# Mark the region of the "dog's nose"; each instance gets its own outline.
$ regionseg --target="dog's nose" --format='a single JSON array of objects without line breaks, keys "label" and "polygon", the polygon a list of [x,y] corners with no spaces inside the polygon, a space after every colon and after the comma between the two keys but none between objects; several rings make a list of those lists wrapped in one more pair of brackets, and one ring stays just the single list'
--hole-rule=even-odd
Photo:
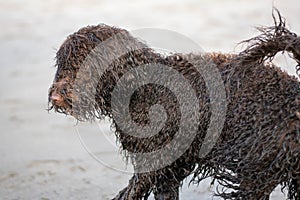
[{"label": "dog's nose", "polygon": [[51,101],[55,104],[59,106],[59,105],[63,103],[63,97],[59,94],[55,92],[53,92],[50,97]]}]

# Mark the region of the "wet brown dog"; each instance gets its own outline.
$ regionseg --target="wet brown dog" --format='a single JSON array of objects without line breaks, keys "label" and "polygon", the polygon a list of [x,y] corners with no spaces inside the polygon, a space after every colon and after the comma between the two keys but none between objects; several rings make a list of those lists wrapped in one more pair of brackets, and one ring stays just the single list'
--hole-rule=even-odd
[{"label": "wet brown dog", "polygon": [[[131,153],[145,153],[155,151],[168,144],[176,136],[182,115],[178,100],[175,94],[167,88],[156,84],[146,84],[138,88],[131,96],[129,107],[130,116],[135,123],[141,126],[147,126],[151,121],[149,114],[152,106],[158,104],[163,106],[166,119],[163,127],[157,135],[146,137],[136,137],[130,133],[130,129],[124,130],[117,122],[116,112],[112,104],[112,94],[122,76],[126,74],[128,84],[132,79],[127,73],[141,66],[147,65],[148,69],[154,64],[166,66],[176,71],[188,80],[198,99],[198,105],[199,123],[197,127],[197,133],[190,145],[175,161],[162,168],[134,174],[127,187],[118,194],[114,199],[147,199],[149,193],[153,191],[156,199],[162,200],[173,199],[178,199],[178,191],[183,179],[192,174],[196,183],[207,177],[211,177],[224,187],[234,190],[231,192],[221,191],[217,194],[226,199],[268,199],[270,194],[277,185],[281,184],[289,190],[288,199],[300,200],[300,83],[296,78],[287,74],[266,60],[274,57],[277,52],[284,51],[290,52],[296,61],[300,62],[300,40],[296,35],[285,28],[284,22],[279,14],[279,23],[275,22],[275,26],[261,29],[262,34],[256,38],[247,41],[250,46],[240,54],[232,55],[217,53],[162,56],[129,34],[126,30],[105,25],[91,26],[83,28],[68,37],[57,53],[57,70],[53,84],[49,91],[49,100],[51,107],[56,111],[72,115],[79,120],[88,120],[108,116],[112,119],[117,137],[120,142],[125,155],[131,158],[132,162],[137,169],[148,161],[136,157]],[[205,157],[199,157],[199,151],[208,128],[211,111],[209,95],[203,77],[195,68],[194,63],[201,65],[213,64],[220,72],[226,93],[227,109],[225,122],[221,134],[213,148]],[[166,157],[158,157],[147,164],[147,168],[152,169],[152,164],[163,162]],[[183,137],[178,146],[188,140],[189,133]],[[118,108],[122,109],[122,100],[115,102]],[[118,37],[100,48],[103,43],[114,37]],[[126,52],[122,53],[125,48]]]}]

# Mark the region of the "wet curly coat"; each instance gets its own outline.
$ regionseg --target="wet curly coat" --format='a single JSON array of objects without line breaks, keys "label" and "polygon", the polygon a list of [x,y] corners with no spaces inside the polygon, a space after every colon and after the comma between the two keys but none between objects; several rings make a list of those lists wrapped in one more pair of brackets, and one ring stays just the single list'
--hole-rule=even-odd
[{"label": "wet curly coat", "polygon": [[[128,134],[120,128],[114,119],[111,103],[111,94],[119,79],[128,71],[142,65],[157,63],[174,69],[185,77],[196,92],[199,103],[200,120],[197,134],[190,146],[177,160],[164,168],[153,171],[134,174],[129,183],[114,199],[146,199],[152,191],[157,199],[178,199],[178,191],[183,179],[192,174],[194,184],[210,176],[221,185],[234,190],[232,192],[220,191],[216,194],[226,199],[268,199],[270,194],[277,185],[281,184],[289,190],[288,199],[300,200],[300,84],[297,78],[289,75],[267,60],[273,58],[278,51],[289,51],[296,61],[300,61],[300,40],[296,35],[285,28],[284,22],[279,14],[279,23],[275,21],[275,25],[271,27],[261,28],[262,34],[248,41],[249,47],[244,51],[238,54],[209,53],[205,54],[175,54],[167,56],[162,56],[137,39],[131,36],[126,30],[105,25],[88,26],[69,36],[59,49],[57,53],[57,70],[53,84],[49,91],[49,101],[52,108],[59,112],[72,115],[79,120],[88,120],[107,116],[112,118],[116,135],[121,144],[125,156],[130,157],[130,152],[151,152],[170,142],[176,133],[181,115],[176,98],[172,92],[166,88],[153,84],[148,84],[138,89],[131,97],[130,112],[133,121],[140,125],[147,125],[149,121],[148,111],[152,105],[159,104],[164,107],[167,117],[164,128],[155,136],[144,138],[138,138]],[[226,93],[227,109],[225,122],[222,132],[211,152],[203,158],[199,158],[199,151],[208,126],[209,118],[211,114],[210,103],[203,78],[192,64],[191,60],[199,64],[212,63],[218,68],[225,86]],[[120,33],[127,43],[117,42],[105,49],[101,49],[93,57],[93,62],[82,64],[89,54],[101,43]],[[80,69],[85,74],[83,66],[94,65],[95,69],[102,68],[107,63],[111,66],[99,77],[95,75],[94,80],[85,80],[85,75],[76,83]],[[127,49],[128,52],[110,62],[106,61],[114,54],[120,55],[118,49]],[[83,86],[85,93],[81,98],[75,91],[75,85]],[[132,158],[132,162],[135,166],[144,161]],[[96,83],[96,88],[88,84],[90,82]],[[128,50],[128,44],[135,49]]]}]

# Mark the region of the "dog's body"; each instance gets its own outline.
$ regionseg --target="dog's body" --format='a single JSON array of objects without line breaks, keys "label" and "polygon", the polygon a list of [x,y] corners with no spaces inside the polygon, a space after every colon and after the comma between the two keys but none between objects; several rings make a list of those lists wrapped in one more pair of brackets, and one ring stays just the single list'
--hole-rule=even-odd
[{"label": "dog's body", "polygon": [[[54,83],[49,92],[49,98],[56,111],[72,115],[79,119],[89,119],[100,115],[111,117],[115,126],[117,137],[120,141],[123,149],[127,152],[151,152],[169,143],[177,132],[181,114],[176,98],[168,89],[152,84],[147,84],[134,93],[131,98],[130,110],[133,121],[140,125],[147,125],[149,121],[149,109],[152,105],[159,104],[163,106],[168,117],[164,128],[155,136],[146,138],[136,138],[123,131],[114,118],[111,103],[111,94],[119,79],[128,71],[142,65],[155,63],[170,67],[180,73],[188,80],[195,91],[199,102],[199,124],[197,133],[190,146],[177,160],[163,168],[148,172],[136,173],[130,181],[128,187],[121,191],[115,199],[137,199],[146,198],[152,190],[156,199],[162,200],[173,199],[178,199],[178,191],[183,179],[194,173],[194,181],[200,181],[207,177],[212,177],[228,188],[235,189],[230,193],[222,193],[218,194],[226,199],[268,199],[269,195],[278,184],[282,184],[288,187],[289,191],[288,199],[300,199],[300,84],[298,80],[284,72],[274,65],[263,62],[264,57],[273,57],[267,53],[255,54],[255,49],[249,49],[246,54],[232,55],[216,53],[200,55],[193,54],[185,55],[177,54],[163,57],[135,39],[125,30],[103,25],[84,28],[68,37],[57,53],[57,71]],[[125,34],[127,40],[142,48],[134,50],[111,63],[111,68],[97,79],[97,87],[95,96],[91,97],[94,101],[74,112],[74,105],[78,98],[72,90],[82,63],[89,53],[99,44],[119,33]],[[225,88],[226,93],[227,109],[225,123],[221,134],[211,152],[204,157],[199,157],[199,151],[207,130],[211,114],[210,101],[204,79],[191,63],[203,64],[211,62],[220,72]],[[134,164],[139,165],[144,161],[132,158]],[[117,44],[113,48],[118,48],[125,44]],[[284,48],[270,51],[288,50]],[[105,57],[100,58],[102,64]],[[296,53],[292,47],[291,52]]]}]

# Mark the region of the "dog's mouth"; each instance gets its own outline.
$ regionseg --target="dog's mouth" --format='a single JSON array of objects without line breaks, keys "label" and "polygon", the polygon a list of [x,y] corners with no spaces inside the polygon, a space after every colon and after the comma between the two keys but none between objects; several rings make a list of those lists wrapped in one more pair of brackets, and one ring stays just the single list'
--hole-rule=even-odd
[{"label": "dog's mouth", "polygon": [[72,107],[71,100],[58,93],[54,91],[49,94],[49,105],[51,105],[51,108],[55,109],[55,111],[70,111]]},{"label": "dog's mouth", "polygon": [[49,98],[48,102],[49,104],[49,109],[47,110],[52,110],[53,108],[56,112],[63,113],[67,115],[72,115],[72,99],[71,99],[68,97],[58,93],[54,91],[49,93]]},{"label": "dog's mouth", "polygon": [[67,82],[63,81],[60,81],[60,82],[53,84],[49,91],[48,102],[49,107],[48,110],[52,110],[53,109],[57,112],[66,114],[67,115],[71,115],[73,114],[72,107],[72,95],[70,91],[67,86]]}]

